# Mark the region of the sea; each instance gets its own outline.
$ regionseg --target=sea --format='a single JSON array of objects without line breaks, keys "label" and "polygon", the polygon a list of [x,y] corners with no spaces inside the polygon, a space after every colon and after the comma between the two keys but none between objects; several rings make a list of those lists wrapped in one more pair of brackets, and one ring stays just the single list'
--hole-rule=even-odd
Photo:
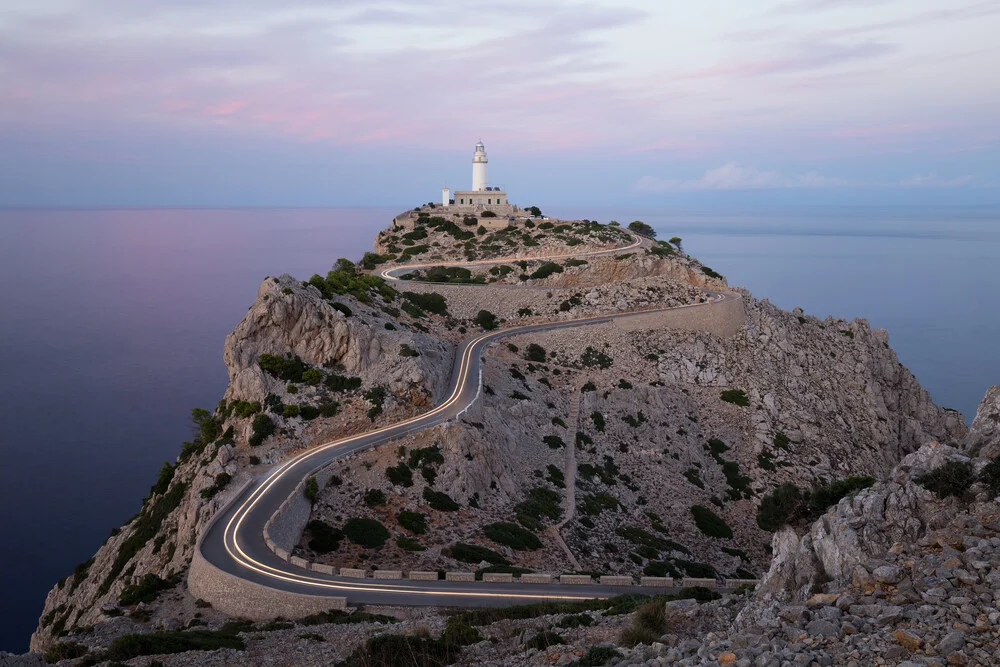
[{"label": "sea", "polygon": [[[92,555],[113,529],[137,512],[163,461],[175,459],[182,441],[191,437],[190,408],[214,408],[229,381],[222,359],[222,343],[254,299],[263,278],[287,273],[302,279],[328,271],[338,257],[357,258],[371,247],[373,236],[403,208],[23,210],[0,210],[0,508],[0,651],[24,652],[50,586]],[[629,207],[614,208],[555,207],[544,212],[557,217],[646,222],[663,238],[681,237],[683,248],[729,279],[783,308],[801,307],[816,316],[861,317],[889,331],[891,344],[939,405],[959,409],[970,421],[987,387],[1000,382],[1000,308],[1000,207],[815,207],[690,210]]]}]

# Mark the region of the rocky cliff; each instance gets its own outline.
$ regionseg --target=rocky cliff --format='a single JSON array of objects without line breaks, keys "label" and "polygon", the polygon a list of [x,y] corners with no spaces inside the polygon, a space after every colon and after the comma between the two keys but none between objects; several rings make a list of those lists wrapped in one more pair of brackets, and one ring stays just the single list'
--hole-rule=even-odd
[{"label": "rocky cliff", "polygon": [[[486,566],[476,556],[496,554],[506,567],[540,571],[596,570],[604,573],[744,576],[770,571],[758,601],[740,615],[744,625],[771,622],[779,607],[797,603],[831,581],[854,585],[853,574],[895,542],[912,542],[943,522],[939,505],[911,480],[914,472],[966,453],[927,441],[949,442],[981,457],[996,450],[1000,419],[1000,390],[991,389],[968,436],[960,414],[938,408],[889,347],[887,334],[862,320],[823,319],[780,309],[740,289],[737,311],[704,305],[697,326],[680,326],[668,316],[511,337],[487,350],[480,401],[457,421],[334,463],[334,475],[315,504],[313,519],[337,533],[349,519],[375,519],[397,538],[376,549],[344,540],[336,548],[319,548],[312,530],[305,533],[297,553],[325,563],[430,569]],[[476,269],[483,286],[407,284],[397,290],[343,261],[329,275],[302,282],[287,276],[265,279],[252,306],[224,343],[231,384],[214,412],[195,412],[196,435],[173,464],[165,466],[139,514],[50,592],[31,647],[41,649],[82,628],[128,622],[135,632],[197,620],[205,612],[179,586],[199,532],[239,485],[297,449],[398,420],[433,406],[447,390],[456,343],[480,326],[479,309],[509,325],[700,303],[725,286],[724,278],[682,253],[648,241],[627,255],[558,262],[560,270],[522,279],[492,263]],[[380,235],[381,252],[397,251],[399,262],[436,256],[455,259],[613,247],[630,241],[618,230],[585,222],[522,234],[482,233],[471,247],[464,228],[442,226],[415,240],[398,228]],[[784,481],[809,486],[864,473],[889,479],[842,502],[803,537],[785,528],[772,539],[754,520],[761,498]],[[494,527],[511,524],[531,548],[515,547]],[[403,510],[421,517],[426,526],[417,532],[398,521]],[[428,247],[406,257],[402,248]]]}]

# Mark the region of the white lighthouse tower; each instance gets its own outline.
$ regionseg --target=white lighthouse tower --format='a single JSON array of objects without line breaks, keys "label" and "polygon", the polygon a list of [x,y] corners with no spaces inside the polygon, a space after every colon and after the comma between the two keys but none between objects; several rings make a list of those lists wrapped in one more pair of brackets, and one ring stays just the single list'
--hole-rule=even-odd
[{"label": "white lighthouse tower", "polygon": [[476,144],[473,158],[472,177],[472,191],[483,191],[487,190],[487,165],[488,161],[483,142],[481,140]]},{"label": "white lighthouse tower", "polygon": [[[492,187],[488,185],[487,174],[487,165],[488,161],[483,142],[481,140],[476,143],[472,161],[472,188],[468,190],[455,190],[449,199],[454,202],[452,206],[455,215],[479,215],[487,211],[493,213],[486,218],[501,216],[506,225],[505,218],[513,216],[519,209],[508,202],[506,192],[500,187]],[[447,196],[443,192],[442,201],[443,205]]]}]

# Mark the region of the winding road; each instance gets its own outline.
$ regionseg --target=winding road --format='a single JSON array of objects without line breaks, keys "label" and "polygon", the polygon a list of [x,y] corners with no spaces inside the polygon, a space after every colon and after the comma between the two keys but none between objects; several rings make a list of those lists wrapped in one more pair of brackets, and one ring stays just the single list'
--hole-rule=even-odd
[{"label": "winding road", "polygon": [[[218,513],[200,539],[197,547],[205,561],[228,574],[272,589],[315,596],[346,597],[350,604],[432,605],[470,607],[496,606],[546,600],[592,599],[638,589],[633,587],[558,584],[548,585],[512,583],[351,579],[307,570],[283,560],[270,549],[264,538],[264,525],[305,479],[336,459],[383,444],[407,434],[448,422],[458,417],[477,400],[481,387],[481,371],[485,347],[505,336],[603,323],[670,310],[704,307],[734,297],[726,293],[710,292],[710,302],[682,306],[527,325],[473,335],[458,347],[451,380],[451,392],[442,403],[427,413],[372,431],[318,445],[283,462],[262,477],[252,482]],[[509,262],[519,258],[395,266],[378,274],[387,280],[399,280],[399,275],[416,268]],[[635,236],[631,245],[604,250],[523,259],[542,260],[623,253],[643,246],[643,240]]]}]

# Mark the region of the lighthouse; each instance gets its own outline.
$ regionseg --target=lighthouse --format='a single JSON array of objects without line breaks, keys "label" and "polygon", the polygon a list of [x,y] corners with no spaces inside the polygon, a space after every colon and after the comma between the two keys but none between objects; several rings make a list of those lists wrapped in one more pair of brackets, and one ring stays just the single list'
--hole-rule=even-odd
[{"label": "lighthouse", "polygon": [[472,191],[484,191],[488,189],[487,172],[487,165],[488,161],[483,142],[481,140],[476,144],[473,157],[472,178]]},{"label": "lighthouse", "polygon": [[472,161],[472,186],[470,190],[457,190],[450,192],[446,189],[442,190],[442,206],[453,207],[454,214],[477,215],[489,212],[488,218],[499,216],[505,218],[513,216],[519,209],[509,203],[506,193],[503,188],[488,185],[487,174],[487,156],[483,142],[479,140],[475,145]]}]

